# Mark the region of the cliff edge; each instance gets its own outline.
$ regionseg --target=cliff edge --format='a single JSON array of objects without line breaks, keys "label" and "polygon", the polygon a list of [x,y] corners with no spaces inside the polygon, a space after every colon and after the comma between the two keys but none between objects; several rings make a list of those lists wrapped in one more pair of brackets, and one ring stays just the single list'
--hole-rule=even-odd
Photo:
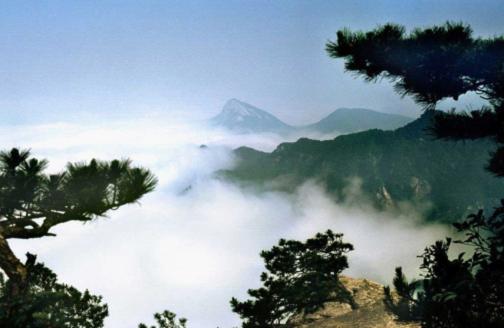
[{"label": "cliff edge", "polygon": [[394,320],[394,315],[387,310],[383,302],[384,294],[382,285],[365,279],[356,279],[343,276],[339,278],[346,288],[353,293],[354,299],[358,306],[354,311],[349,304],[337,302],[329,302],[325,304],[325,308],[307,316],[296,316],[290,320],[290,324],[296,328],[420,328],[420,324],[416,323],[401,323]]}]

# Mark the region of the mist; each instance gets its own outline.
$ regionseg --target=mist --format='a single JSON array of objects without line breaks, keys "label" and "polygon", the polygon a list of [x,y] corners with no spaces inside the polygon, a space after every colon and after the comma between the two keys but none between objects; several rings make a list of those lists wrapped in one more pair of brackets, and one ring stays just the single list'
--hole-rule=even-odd
[{"label": "mist", "polygon": [[400,212],[377,212],[360,194],[358,177],[349,177],[347,203],[339,203],[314,182],[308,181],[291,193],[277,192],[259,192],[216,178],[214,173],[219,170],[232,168],[235,161],[232,150],[241,145],[271,152],[280,142],[295,140],[298,136],[282,137],[270,134],[250,135],[234,135],[222,130],[215,130],[189,118],[177,119],[157,114],[99,122],[64,122],[0,127],[3,148],[30,148],[34,156],[50,160],[49,172],[62,170],[66,163],[97,158],[106,160],[129,157],[136,164],[149,168],[160,179],[157,189],[143,198],[140,203],[122,207],[105,218],[85,224],[77,223],[65,224],[54,230],[58,237],[13,242],[13,247],[20,258],[28,251],[37,254],[38,258],[57,273],[61,281],[103,296],[111,312],[104,326],[112,328],[135,327],[140,322],[150,323],[153,312],[168,309],[189,319],[189,327],[231,327],[239,324],[238,318],[230,310],[229,301],[231,297],[245,298],[247,289],[259,286],[259,274],[264,269],[258,252],[272,247],[281,238],[305,239],[328,229],[345,234],[343,239],[356,247],[349,255],[350,268],[343,273],[353,277],[363,277],[389,284],[395,267],[403,266],[407,275],[416,275],[419,261],[416,257],[426,245],[449,234],[448,227],[423,223],[421,208],[406,204]]}]

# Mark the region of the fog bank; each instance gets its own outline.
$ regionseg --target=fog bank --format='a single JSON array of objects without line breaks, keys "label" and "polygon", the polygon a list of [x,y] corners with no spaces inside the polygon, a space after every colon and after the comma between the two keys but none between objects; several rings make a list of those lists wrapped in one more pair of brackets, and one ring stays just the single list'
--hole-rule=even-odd
[{"label": "fog bank", "polygon": [[[189,327],[230,327],[239,324],[238,318],[231,312],[228,302],[232,295],[244,299],[247,289],[259,286],[259,273],[264,269],[258,252],[272,246],[281,238],[305,239],[320,231],[331,229],[345,234],[344,239],[356,247],[349,255],[350,268],[344,274],[388,283],[396,265],[404,266],[407,274],[415,274],[419,262],[416,257],[426,245],[445,236],[449,232],[442,226],[422,224],[421,213],[411,207],[401,213],[376,212],[366,200],[339,205],[317,185],[309,181],[290,194],[275,192],[256,193],[213,177],[215,170],[233,167],[232,148],[244,145],[268,151],[286,139],[273,135],[232,135],[224,131],[209,129],[198,123],[160,116],[136,118],[100,123],[63,123],[0,127],[3,149],[12,147],[31,148],[34,155],[48,158],[51,171],[58,171],[69,161],[88,160],[93,157],[107,159],[129,157],[135,163],[150,168],[159,178],[159,187],[141,200],[141,205],[127,205],[107,217],[87,224],[73,223],[56,228],[57,237],[14,242],[15,252],[21,257],[27,250],[34,253],[59,275],[60,280],[102,295],[110,308],[110,316],[105,323],[108,328],[135,327],[141,321],[150,323],[153,312],[169,309],[189,319]],[[358,183],[353,183],[349,189],[358,199],[359,194]],[[203,143],[209,147],[200,148]]]}]

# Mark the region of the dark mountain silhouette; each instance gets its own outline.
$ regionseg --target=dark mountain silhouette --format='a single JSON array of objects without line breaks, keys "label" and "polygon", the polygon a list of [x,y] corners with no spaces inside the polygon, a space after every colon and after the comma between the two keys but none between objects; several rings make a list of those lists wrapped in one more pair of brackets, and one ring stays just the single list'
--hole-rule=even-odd
[{"label": "dark mountain silhouette", "polygon": [[433,113],[427,112],[418,119],[402,128],[392,131],[372,130],[339,136],[332,140],[320,141],[303,138],[293,143],[282,143],[271,153],[260,152],[250,148],[243,147],[234,151],[239,159],[237,166],[232,170],[223,172],[224,176],[238,182],[289,191],[310,179],[316,181],[341,201],[345,200],[345,189],[348,185],[350,178],[357,177],[362,183],[362,194],[373,201],[377,208],[399,208],[405,201],[427,206],[426,214],[429,219],[447,222],[457,220],[470,211],[483,206],[490,208],[498,203],[498,199],[494,196],[504,194],[504,185],[484,169],[490,152],[495,148],[495,144],[487,139],[459,142],[433,139],[428,130]]}]

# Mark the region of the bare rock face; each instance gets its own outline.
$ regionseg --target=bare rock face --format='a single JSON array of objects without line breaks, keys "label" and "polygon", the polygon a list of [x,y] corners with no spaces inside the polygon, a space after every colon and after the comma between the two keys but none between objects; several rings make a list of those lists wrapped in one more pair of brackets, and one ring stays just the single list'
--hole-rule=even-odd
[{"label": "bare rock face", "polygon": [[414,195],[416,199],[423,199],[427,197],[431,192],[431,187],[429,183],[425,180],[423,180],[414,176],[413,176],[410,181],[410,185],[413,191]]},{"label": "bare rock face", "polygon": [[383,206],[387,208],[393,208],[395,204],[394,205],[394,201],[392,197],[384,185],[378,191],[376,194],[376,197],[379,203]]},{"label": "bare rock face", "polygon": [[354,311],[349,304],[337,302],[329,302],[325,304],[325,308],[320,310],[313,314],[294,317],[290,322],[293,327],[300,328],[420,328],[420,325],[415,323],[400,323],[394,320],[394,315],[388,312],[383,302],[384,294],[382,285],[365,279],[355,279],[343,276],[339,278],[346,288],[353,293],[354,299],[358,306]]}]

